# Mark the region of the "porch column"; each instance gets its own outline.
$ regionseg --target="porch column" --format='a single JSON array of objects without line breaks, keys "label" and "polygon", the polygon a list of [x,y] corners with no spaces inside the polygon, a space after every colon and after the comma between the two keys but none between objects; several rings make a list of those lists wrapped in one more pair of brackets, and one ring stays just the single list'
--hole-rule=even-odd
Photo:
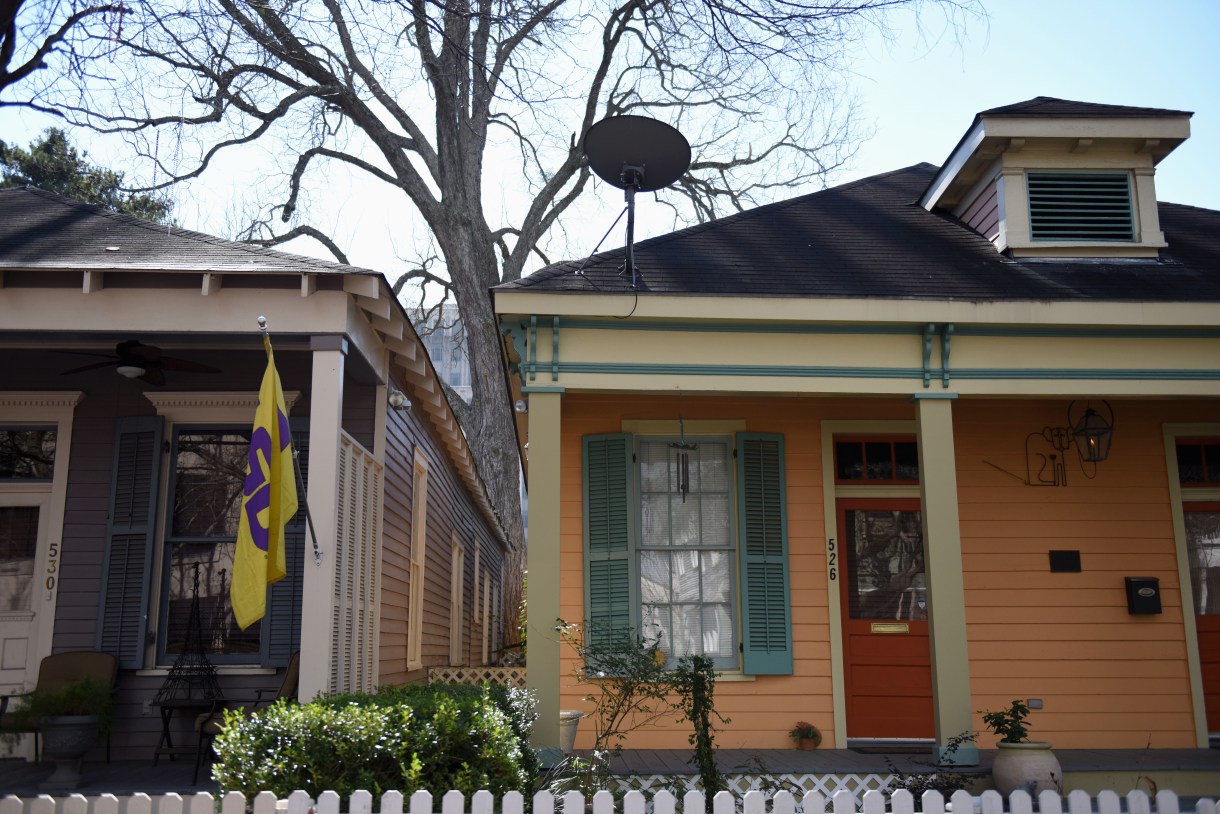
[{"label": "porch column", "polygon": [[299,696],[302,702],[311,700],[318,694],[330,691],[330,667],[334,644],[331,640],[335,570],[335,536],[337,525],[336,496],[339,490],[338,475],[339,440],[342,423],[343,382],[347,340],[340,336],[316,336],[311,339],[313,361],[310,394],[310,432],[307,498],[310,515],[321,552],[321,563],[317,564],[312,549],[312,540],[307,538],[304,565]]},{"label": "porch column", "polygon": [[[915,394],[920,474],[922,530],[925,549],[925,573],[929,598],[929,628],[931,647],[933,694],[938,758],[942,757],[950,737],[972,730],[972,714],[956,472],[951,404],[956,394]],[[953,762],[959,765],[975,765],[978,761],[978,747],[964,746],[958,748]]]},{"label": "porch column", "polygon": [[538,717],[533,732],[532,744],[536,748],[559,747],[560,673],[560,643],[554,628],[560,612],[560,453],[562,388],[530,388],[528,394],[528,450],[529,502],[527,618],[528,626],[528,686],[536,692]]}]

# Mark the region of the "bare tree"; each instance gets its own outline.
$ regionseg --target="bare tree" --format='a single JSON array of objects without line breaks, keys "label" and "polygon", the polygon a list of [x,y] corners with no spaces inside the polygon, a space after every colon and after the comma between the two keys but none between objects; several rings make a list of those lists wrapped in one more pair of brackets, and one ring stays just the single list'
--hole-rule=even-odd
[{"label": "bare tree", "polygon": [[[7,99],[3,92],[10,87],[30,79],[35,72],[48,68],[48,62],[55,62],[60,70],[80,71],[83,65],[109,48],[106,44],[108,38],[113,44],[114,20],[119,18],[122,7],[120,3],[83,5],[74,3],[49,1],[29,3],[25,0],[0,0],[0,106],[21,106],[56,114],[56,110],[41,103],[37,93],[27,93]],[[31,89],[37,84],[30,82]]]},{"label": "bare tree", "polygon": [[[308,221],[310,195],[333,171],[352,171],[402,192],[402,219],[425,223],[440,263],[417,262],[411,282],[440,287],[458,303],[472,369],[472,406],[455,403],[505,528],[521,541],[515,434],[500,367],[501,338],[486,290],[497,283],[517,279],[591,179],[578,145],[585,130],[602,117],[629,113],[659,117],[680,128],[692,142],[695,161],[667,199],[685,219],[706,218],[774,198],[793,187],[821,183],[852,154],[859,139],[845,80],[851,44],[899,10],[932,7],[955,33],[978,0],[491,0],[184,0],[174,3],[132,0],[116,37],[125,47],[76,81],[48,80],[33,90],[68,119],[101,131],[120,132],[172,182],[200,176],[219,152],[260,140],[275,144],[283,158],[278,186],[265,184],[264,214],[247,229],[246,238],[271,246],[301,234],[318,238],[342,261],[341,248]],[[154,134],[166,128],[196,151],[197,162],[184,168],[159,156]],[[496,198],[492,181],[508,176],[521,197]]]}]

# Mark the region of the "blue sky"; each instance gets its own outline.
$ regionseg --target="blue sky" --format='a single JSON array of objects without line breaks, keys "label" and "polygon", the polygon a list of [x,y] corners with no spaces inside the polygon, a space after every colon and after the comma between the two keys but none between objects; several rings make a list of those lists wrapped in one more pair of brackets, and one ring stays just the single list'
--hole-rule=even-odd
[{"label": "blue sky", "polygon": [[1161,163],[1156,176],[1158,199],[1220,210],[1220,1],[1204,0],[983,0],[990,20],[970,25],[960,45],[946,38],[935,44],[920,41],[910,17],[899,20],[900,39],[888,49],[875,41],[864,51],[858,65],[858,88],[876,134],[861,148],[856,165],[843,179],[862,177],[924,161],[941,164],[979,111],[1040,96],[1084,101],[1192,111],[1191,138]]},{"label": "blue sky", "polygon": [[[862,103],[861,112],[875,134],[861,146],[854,163],[831,182],[840,183],[922,162],[942,163],[979,111],[1039,96],[1193,111],[1192,137],[1161,164],[1156,179],[1159,199],[1220,210],[1220,50],[1215,41],[1220,32],[1220,0],[983,0],[989,19],[970,22],[960,40],[940,28],[938,12],[925,12],[922,33],[910,13],[891,18],[895,38],[888,43],[875,37],[857,49],[854,85]],[[359,188],[335,192],[336,212],[332,234],[348,248],[352,263],[391,273],[402,265],[393,250],[407,245],[399,203],[374,203],[369,209],[393,215],[378,223],[359,205],[372,196]],[[179,193],[178,218],[185,227],[222,234],[229,197],[246,193],[239,161],[227,179]],[[589,253],[621,207],[621,197],[594,186],[584,195],[597,197],[605,221],[573,224],[573,254]],[[25,145],[49,121],[0,110],[0,137]],[[72,138],[97,161],[128,169],[107,147],[78,132]],[[652,222],[643,206],[637,238],[670,229],[671,221]],[[290,249],[332,259],[314,244],[297,244]],[[610,237],[606,249],[622,238]]]}]

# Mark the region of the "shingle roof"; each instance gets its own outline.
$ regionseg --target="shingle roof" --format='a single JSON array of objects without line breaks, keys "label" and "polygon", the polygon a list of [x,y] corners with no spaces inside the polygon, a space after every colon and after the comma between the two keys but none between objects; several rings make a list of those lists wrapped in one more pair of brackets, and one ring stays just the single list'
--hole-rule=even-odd
[{"label": "shingle roof", "polygon": [[[928,212],[914,203],[938,168],[925,163],[759,208],[638,243],[635,252],[642,294],[667,294],[833,298],[897,298],[982,301],[1019,300],[1220,301],[1220,212],[1161,203],[1162,228],[1171,246],[1158,259],[1036,260],[1016,260],[999,254],[989,241],[946,214]],[[583,260],[555,264],[497,289],[581,293],[620,293],[630,290],[630,278],[619,274],[625,254],[621,248]]]},{"label": "shingle roof", "polygon": [[192,231],[168,227],[126,215],[118,214],[32,187],[0,189],[0,269],[55,269],[244,272],[299,274],[378,273],[223,239]]},{"label": "shingle roof", "polygon": [[1052,97],[1039,96],[1029,100],[982,111],[978,116],[1041,116],[1066,117],[1140,117],[1193,116],[1191,112],[1155,108],[1137,107],[1065,100]]}]

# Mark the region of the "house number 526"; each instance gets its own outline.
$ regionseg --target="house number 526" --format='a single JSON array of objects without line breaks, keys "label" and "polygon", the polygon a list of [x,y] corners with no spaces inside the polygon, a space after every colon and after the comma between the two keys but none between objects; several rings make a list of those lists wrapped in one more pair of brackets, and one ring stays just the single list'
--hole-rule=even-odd
[{"label": "house number 526", "polygon": [[828,538],[827,546],[828,552],[828,576],[831,581],[837,580],[837,552],[835,538]]}]

